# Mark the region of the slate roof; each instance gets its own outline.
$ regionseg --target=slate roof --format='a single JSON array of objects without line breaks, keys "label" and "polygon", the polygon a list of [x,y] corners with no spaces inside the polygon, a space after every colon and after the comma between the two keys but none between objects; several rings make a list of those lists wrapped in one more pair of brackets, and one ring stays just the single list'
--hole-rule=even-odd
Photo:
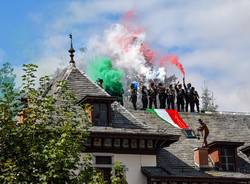
[{"label": "slate roof", "polygon": [[[238,177],[250,178],[250,160],[240,151],[243,146],[238,148],[238,152],[240,168],[238,172],[205,171],[199,171],[195,166],[193,158],[193,149],[198,147],[202,145],[202,140],[187,138],[186,137],[181,130],[176,128],[171,125],[166,123],[155,115],[145,111],[133,111],[132,113],[139,119],[143,122],[152,126],[157,129],[173,134],[180,135],[179,141],[172,144],[168,147],[160,150],[157,156],[157,162],[158,166],[162,167],[170,171],[173,175],[180,176],[204,176],[202,177],[211,176]],[[181,116],[186,123],[195,131],[199,126],[198,121],[199,118],[203,119],[205,123],[206,122],[209,129],[210,133],[208,137],[208,143],[218,141],[245,142],[245,146],[250,144],[250,116],[241,114],[224,114],[214,113],[210,114],[200,113],[180,113]]]},{"label": "slate roof", "polygon": [[[112,127],[102,127],[92,126],[89,131],[103,133],[101,132],[137,134],[152,134],[160,136],[169,135],[169,136],[180,135],[180,140],[166,148],[160,150],[157,156],[157,160],[158,168],[144,168],[145,172],[157,173],[160,168],[160,173],[169,174],[171,170],[171,176],[192,176],[205,177],[214,176],[237,177],[250,177],[250,174],[245,174],[244,172],[250,171],[250,160],[238,148],[238,156],[239,154],[241,172],[233,172],[235,173],[212,171],[200,171],[196,169],[193,160],[193,149],[201,145],[201,142],[196,139],[187,139],[182,132],[182,131],[170,125],[165,123],[160,119],[154,115],[144,111],[129,111],[118,103],[114,102],[112,105]],[[181,113],[181,116],[188,125],[195,130],[198,126],[197,120],[200,118],[206,122],[210,130],[210,134],[208,138],[208,142],[217,141],[228,141],[245,142],[248,146],[250,143],[250,115],[224,114],[213,114]],[[65,69],[56,77],[54,79],[48,89],[48,94],[56,95],[59,89],[56,84],[57,81],[62,80],[67,80],[70,89],[76,96],[78,101],[89,95],[94,96],[110,96],[105,91],[93,82],[83,73],[73,66],[70,66]]]},{"label": "slate roof", "polygon": [[153,176],[152,175],[156,177],[167,177],[171,175],[170,172],[161,167],[153,167],[145,166],[147,167],[142,167],[141,169],[144,174],[149,176]]},{"label": "slate roof", "polygon": [[76,67],[70,65],[66,68],[57,76],[52,80],[48,93],[52,94],[56,94],[58,91],[57,82],[59,81],[66,80],[70,90],[73,92],[79,102],[82,98],[83,98],[88,95],[101,96],[109,96],[109,94],[107,93],[101,88],[89,79],[85,73],[81,73]]},{"label": "slate roof", "polygon": [[[68,87],[73,93],[76,97],[78,102],[87,96],[94,96],[109,97],[110,95],[104,90],[88,78],[88,76],[84,73],[83,73],[78,69],[74,66],[70,65],[66,68],[53,79],[47,90],[47,94],[56,95],[59,89],[57,86],[57,82],[63,80],[67,81]],[[132,114],[125,108],[118,103],[119,102],[115,102],[111,104],[112,114],[112,127],[106,127],[94,126],[90,128],[90,132],[111,133],[120,133],[141,134],[150,135],[154,134],[161,135],[168,135],[164,133],[159,134],[157,130],[153,128],[149,125],[140,121]],[[175,135],[175,139],[177,139],[176,137]]]}]

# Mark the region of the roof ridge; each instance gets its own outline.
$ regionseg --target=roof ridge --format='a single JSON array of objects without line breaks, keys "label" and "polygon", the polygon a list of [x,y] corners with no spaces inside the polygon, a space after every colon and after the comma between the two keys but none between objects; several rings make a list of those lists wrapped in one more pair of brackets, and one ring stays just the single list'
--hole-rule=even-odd
[{"label": "roof ridge", "polygon": [[[62,80],[67,80],[67,79],[74,68],[75,70],[76,68],[76,67],[72,65],[69,65],[69,66],[65,68],[65,72],[62,77]],[[56,88],[55,93],[57,93],[60,88],[59,86],[57,87]]]},{"label": "roof ridge", "polygon": [[75,95],[77,99],[77,100],[81,100],[83,98],[88,95],[99,96],[110,96],[106,91],[99,86],[86,75],[84,71],[83,73],[80,69],[73,65],[68,65],[70,66],[65,67],[61,72],[52,79],[49,87],[48,88],[47,93],[52,93],[50,94],[56,95],[60,89],[60,87],[56,85],[56,82],[59,81],[63,80],[67,81],[67,84],[69,88]]},{"label": "roof ridge", "polygon": [[205,111],[204,114],[213,114],[228,115],[242,115],[249,116],[250,114],[250,112],[240,112],[226,111],[214,111],[216,112],[209,111]]}]

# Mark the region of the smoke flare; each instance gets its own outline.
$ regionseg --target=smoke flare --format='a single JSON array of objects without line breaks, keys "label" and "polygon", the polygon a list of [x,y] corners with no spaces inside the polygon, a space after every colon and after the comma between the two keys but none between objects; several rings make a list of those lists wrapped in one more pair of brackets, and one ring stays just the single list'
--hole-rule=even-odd
[{"label": "smoke flare", "polygon": [[[179,63],[178,57],[172,54],[165,55],[154,51],[146,41],[146,33],[142,28],[137,25],[133,24],[136,20],[133,20],[135,13],[134,11],[128,11],[123,18],[121,24],[116,24],[112,25],[109,29],[105,30],[103,35],[90,40],[88,47],[88,51],[93,54],[94,52],[94,57],[107,56],[110,60],[112,67],[119,69],[125,73],[126,73],[125,79],[122,83],[126,85],[134,80],[138,81],[146,82],[152,79],[157,79],[163,81],[166,79],[166,72],[167,68],[166,63],[171,64],[177,67],[181,72],[183,76],[185,76],[185,72],[184,68],[180,62]],[[93,55],[90,58],[92,61]]]},{"label": "smoke flare", "polygon": [[111,95],[115,96],[123,93],[122,81],[124,74],[121,70],[115,69],[112,64],[112,62],[109,58],[105,57],[97,57],[90,62],[90,64],[87,68],[87,73],[90,77],[92,80],[96,80],[99,78],[103,80],[103,88]]},{"label": "smoke flare", "polygon": [[183,76],[184,78],[185,76],[185,71],[183,66],[179,61],[178,57],[176,55],[170,54],[172,55],[167,55],[160,58],[160,66],[164,66],[165,64],[165,62],[167,62],[174,65],[179,69]]}]

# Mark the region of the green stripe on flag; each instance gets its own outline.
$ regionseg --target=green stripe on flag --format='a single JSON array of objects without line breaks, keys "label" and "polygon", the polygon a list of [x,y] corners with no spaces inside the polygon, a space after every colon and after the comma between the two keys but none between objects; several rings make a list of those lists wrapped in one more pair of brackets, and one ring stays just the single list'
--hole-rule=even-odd
[{"label": "green stripe on flag", "polygon": [[150,113],[155,114],[159,119],[163,120],[164,123],[169,124],[169,122],[168,122],[162,118],[156,113],[155,109],[151,109],[147,108],[146,111]]}]

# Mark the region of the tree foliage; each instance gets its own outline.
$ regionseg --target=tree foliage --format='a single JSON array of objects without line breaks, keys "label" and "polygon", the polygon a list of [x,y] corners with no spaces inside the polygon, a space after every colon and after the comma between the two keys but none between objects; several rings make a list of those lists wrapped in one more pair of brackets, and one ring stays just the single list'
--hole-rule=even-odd
[{"label": "tree foliage", "polygon": [[213,112],[216,111],[216,110],[218,107],[219,106],[215,104],[212,92],[206,87],[204,87],[201,98],[202,100],[202,110],[205,111],[209,111]]},{"label": "tree foliage", "polygon": [[[50,79],[46,76],[40,79],[40,89],[35,89],[36,77],[35,73],[37,69],[36,65],[29,64],[24,66],[25,75],[22,76],[23,84],[20,92],[18,94],[15,90],[14,77],[13,70],[8,63],[0,70],[1,97],[0,104],[1,113],[0,116],[1,125],[0,123],[0,183],[77,183],[83,176],[81,171],[77,175],[75,171],[80,167],[80,155],[83,143],[87,136],[87,126],[85,117],[76,107],[74,101],[74,97],[67,88],[65,81],[60,81],[57,86],[61,89],[56,98],[50,95],[46,95],[46,86]],[[16,117],[18,110],[23,119],[22,123],[17,123]]]},{"label": "tree foliage", "polygon": [[17,90],[15,86],[15,74],[13,73],[13,69],[9,63],[5,63],[1,69],[0,70],[0,116],[1,120],[9,121],[15,116],[18,111],[18,106],[19,106],[17,98],[18,95]]},{"label": "tree foliage", "polygon": [[127,184],[125,172],[124,168],[122,167],[120,162],[118,161],[116,161],[112,169],[112,170],[111,174],[112,172],[111,183],[114,184]]},{"label": "tree foliage", "polygon": [[[102,174],[96,171],[92,165],[91,156],[87,153],[82,159],[83,146],[84,142],[87,138],[89,125],[88,120],[80,107],[75,105],[75,98],[68,88],[66,81],[59,81],[57,85],[58,91],[54,94],[47,94],[47,90],[50,82],[49,76],[45,76],[39,79],[39,88],[36,88],[37,79],[35,73],[37,70],[37,66],[32,64],[23,65],[23,69],[25,73],[22,77],[23,84],[19,92],[15,86],[15,76],[10,64],[4,64],[0,72],[0,153],[0,183],[76,183],[105,184]],[[19,116],[19,122],[16,121]],[[118,174],[119,177],[123,175]]]}]

